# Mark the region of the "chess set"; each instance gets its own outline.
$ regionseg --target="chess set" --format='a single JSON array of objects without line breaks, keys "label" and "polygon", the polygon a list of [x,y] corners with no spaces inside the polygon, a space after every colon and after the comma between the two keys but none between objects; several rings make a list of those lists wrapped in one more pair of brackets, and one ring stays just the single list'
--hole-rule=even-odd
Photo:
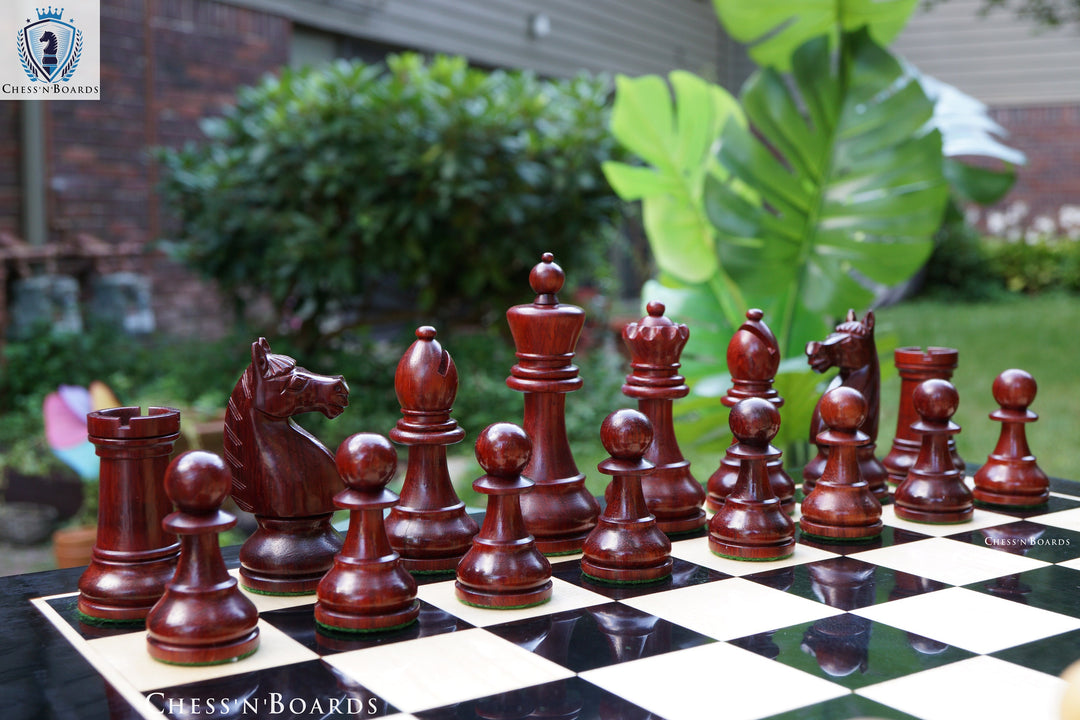
[{"label": "chess set", "polygon": [[[76,589],[32,598],[31,604],[102,680],[110,718],[654,718],[1056,718],[1068,684],[1059,675],[1080,656],[1080,489],[1042,473],[1026,442],[1037,385],[1024,370],[1006,370],[993,383],[1001,439],[973,474],[955,450],[956,350],[901,348],[894,353],[902,384],[896,436],[885,458],[877,459],[880,379],[871,312],[860,321],[853,312],[827,338],[806,348],[815,371],[839,367],[838,385],[821,396],[810,429],[818,452],[795,483],[774,446],[783,400],[772,386],[780,355],[761,311],[750,310],[728,346],[731,445],[713,475],[696,480],[675,439],[672,404],[689,392],[677,368],[690,330],[666,317],[660,302],[622,332],[632,360],[623,390],[639,407],[612,411],[599,430],[608,457],[597,470],[611,478],[603,499],[589,494],[569,448],[564,419],[566,396],[583,384],[572,361],[585,312],[558,299],[564,272],[547,253],[529,276],[536,299],[506,312],[518,354],[506,385],[525,394],[523,423],[499,422],[479,432],[475,450],[483,473],[472,485],[488,501],[485,513],[469,513],[450,483],[445,449],[465,437],[452,415],[458,372],[432,327],[419,327],[394,376],[403,416],[387,437],[358,432],[332,452],[289,420],[301,412],[340,413],[349,401],[345,378],[312,373],[260,340],[227,405],[224,458],[196,450],[168,462],[180,417],[169,408],[120,408],[90,413],[87,430],[102,462],[98,543]],[[229,496],[259,524],[240,549],[220,549],[217,535],[237,521],[220,507]],[[388,490],[403,446],[408,457],[400,497]],[[330,522],[337,509],[350,515],[343,539]]]}]

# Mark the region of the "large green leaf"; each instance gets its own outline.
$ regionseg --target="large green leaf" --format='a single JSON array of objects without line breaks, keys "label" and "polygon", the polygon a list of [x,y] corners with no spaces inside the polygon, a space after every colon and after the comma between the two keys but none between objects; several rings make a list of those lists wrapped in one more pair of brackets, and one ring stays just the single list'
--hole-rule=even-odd
[{"label": "large green leaf", "polygon": [[749,55],[760,67],[774,67],[782,71],[791,69],[794,51],[813,38],[826,35],[834,46],[841,32],[851,32],[866,26],[877,43],[884,46],[899,34],[920,0],[713,0],[715,10],[728,33],[735,39],[749,45]]},{"label": "large green leaf", "polygon": [[[942,171],[941,134],[926,127],[934,109],[917,82],[904,72],[898,61],[862,30],[845,36],[845,62],[834,63],[825,36],[809,41],[795,52],[792,88],[774,68],[760,69],[745,85],[740,99],[754,131],[732,122],[725,127],[719,157],[730,178],[706,180],[705,207],[718,232],[718,257],[749,303],[777,309],[768,316],[785,358],[799,354],[807,341],[821,337],[824,318],[839,316],[849,308],[867,308],[879,291],[911,278],[932,250],[931,236],[940,224],[948,190]],[[751,188],[759,199],[749,199],[736,183]]]}]

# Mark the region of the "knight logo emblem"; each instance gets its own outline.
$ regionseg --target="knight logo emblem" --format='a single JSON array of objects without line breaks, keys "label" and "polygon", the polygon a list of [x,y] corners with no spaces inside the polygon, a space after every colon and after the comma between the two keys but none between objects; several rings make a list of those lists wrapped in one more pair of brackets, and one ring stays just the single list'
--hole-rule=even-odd
[{"label": "knight logo emblem", "polygon": [[64,9],[49,6],[47,10],[37,9],[37,21],[31,21],[18,32],[17,44],[23,69],[31,82],[55,83],[69,81],[76,69],[82,53],[82,33],[71,20],[63,21]]}]

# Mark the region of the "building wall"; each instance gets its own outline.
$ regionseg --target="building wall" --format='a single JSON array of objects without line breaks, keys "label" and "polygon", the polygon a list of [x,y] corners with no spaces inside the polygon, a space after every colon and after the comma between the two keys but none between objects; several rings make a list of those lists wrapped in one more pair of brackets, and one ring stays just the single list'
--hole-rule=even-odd
[{"label": "building wall", "polygon": [[[989,104],[992,116],[1010,133],[1004,142],[1026,153],[1028,162],[1019,171],[1017,183],[1000,205],[982,214],[984,222],[994,214],[1008,216],[1011,230],[1023,232],[1032,227],[1038,217],[1054,219],[1059,233],[1068,230],[1060,225],[1061,208],[1080,207],[1080,93],[1080,38],[1075,27],[1045,28],[1017,18],[1011,9],[997,10],[983,16],[978,13],[984,0],[952,0],[917,11],[893,47],[922,70]],[[989,229],[996,231],[1002,226],[995,222]]]}]

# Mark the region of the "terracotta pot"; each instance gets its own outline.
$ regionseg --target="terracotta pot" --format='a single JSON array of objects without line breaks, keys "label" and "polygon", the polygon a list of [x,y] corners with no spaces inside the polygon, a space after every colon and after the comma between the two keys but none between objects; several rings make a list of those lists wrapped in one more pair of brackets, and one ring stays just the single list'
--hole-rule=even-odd
[{"label": "terracotta pot", "polygon": [[75,527],[58,530],[53,534],[53,544],[54,554],[58,568],[67,568],[87,565],[91,561],[93,547],[96,541],[97,527]]}]

